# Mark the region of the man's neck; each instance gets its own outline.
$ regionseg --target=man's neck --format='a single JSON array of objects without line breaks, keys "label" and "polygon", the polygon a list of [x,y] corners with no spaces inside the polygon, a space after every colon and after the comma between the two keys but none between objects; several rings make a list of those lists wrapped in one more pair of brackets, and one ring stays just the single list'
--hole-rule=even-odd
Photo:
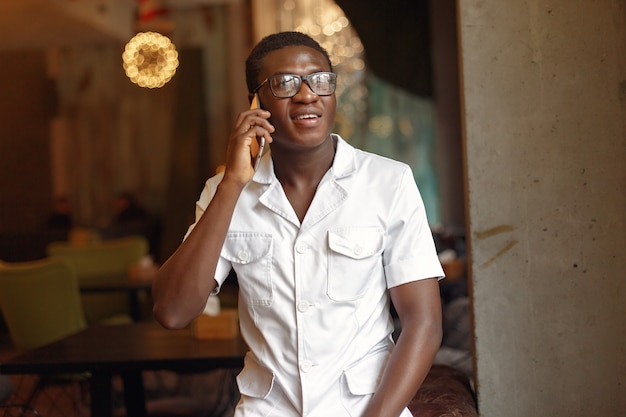
[{"label": "man's neck", "polygon": [[317,186],[325,174],[332,165],[335,154],[336,146],[334,138],[330,137],[318,147],[307,151],[286,151],[280,148],[276,149],[272,149],[272,156],[274,163],[274,170],[276,176],[283,186],[298,187],[306,187]]},{"label": "man's neck", "polygon": [[294,209],[301,223],[312,201],[318,186],[323,177],[332,165],[334,159],[336,146],[331,136],[321,146],[309,152],[295,152],[283,153],[279,151],[275,154],[272,149],[272,157],[274,160],[274,166],[275,174],[281,184],[286,196]]}]

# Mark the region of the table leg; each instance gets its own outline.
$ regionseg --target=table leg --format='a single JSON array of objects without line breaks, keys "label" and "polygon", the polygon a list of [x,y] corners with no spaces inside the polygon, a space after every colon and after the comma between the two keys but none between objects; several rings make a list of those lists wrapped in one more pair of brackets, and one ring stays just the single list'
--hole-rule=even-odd
[{"label": "table leg", "polygon": [[97,371],[92,373],[90,380],[91,410],[91,417],[111,417],[113,412],[112,405],[112,376],[111,372],[105,371]]},{"label": "table leg", "polygon": [[129,291],[129,298],[130,312],[131,316],[135,322],[141,321],[143,318],[143,311],[142,307],[141,296],[147,296],[148,301],[151,296],[150,290],[143,288],[136,288]]},{"label": "table leg", "polygon": [[133,288],[129,293],[130,313],[133,320],[137,322],[141,320],[141,306],[140,306],[138,290]]},{"label": "table leg", "polygon": [[127,416],[139,417],[143,417],[147,415],[146,409],[144,387],[141,371],[129,371],[123,373],[122,377],[124,385],[124,398]]}]

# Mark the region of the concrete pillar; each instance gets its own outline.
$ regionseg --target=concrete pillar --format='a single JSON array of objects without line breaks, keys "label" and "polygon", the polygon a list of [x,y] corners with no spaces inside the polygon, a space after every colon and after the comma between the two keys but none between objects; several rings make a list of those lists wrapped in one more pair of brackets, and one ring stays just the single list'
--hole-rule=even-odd
[{"label": "concrete pillar", "polygon": [[476,354],[476,377],[481,417],[587,416],[623,415],[626,408],[626,241],[626,2],[618,0],[569,1],[509,0],[471,0],[458,2],[464,128],[465,140],[468,221]]}]

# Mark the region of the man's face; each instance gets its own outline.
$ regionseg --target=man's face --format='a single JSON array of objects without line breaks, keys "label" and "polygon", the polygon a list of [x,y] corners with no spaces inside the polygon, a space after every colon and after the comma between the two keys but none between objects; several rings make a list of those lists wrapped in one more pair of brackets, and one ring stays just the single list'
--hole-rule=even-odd
[{"label": "man's face", "polygon": [[[271,113],[270,121],[274,126],[276,130],[272,135],[274,139],[271,147],[308,148],[318,146],[327,139],[333,128],[336,108],[336,99],[335,94],[328,96],[319,96],[311,91],[307,83],[303,81],[298,92],[291,98],[280,98],[274,97],[267,82],[258,92],[262,107]],[[277,74],[287,74],[307,75],[318,72],[331,71],[323,54],[311,48],[304,46],[288,46],[269,53],[263,58],[261,70],[259,76],[259,83],[268,77]]]}]

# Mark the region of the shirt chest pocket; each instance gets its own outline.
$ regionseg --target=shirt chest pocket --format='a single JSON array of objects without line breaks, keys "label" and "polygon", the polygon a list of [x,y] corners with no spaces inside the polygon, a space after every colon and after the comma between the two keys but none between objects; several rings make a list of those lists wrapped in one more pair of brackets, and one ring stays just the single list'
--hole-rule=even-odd
[{"label": "shirt chest pocket", "polygon": [[270,305],[272,301],[272,284],[271,273],[273,241],[271,234],[248,232],[234,232],[227,234],[221,254],[222,257],[230,262],[238,277],[240,291],[243,299],[250,305]]},{"label": "shirt chest pocket", "polygon": [[344,228],[328,231],[329,257],[327,296],[334,301],[351,301],[360,299],[364,296],[372,280],[383,279],[382,261],[381,255],[384,245],[384,231],[379,227]]}]

